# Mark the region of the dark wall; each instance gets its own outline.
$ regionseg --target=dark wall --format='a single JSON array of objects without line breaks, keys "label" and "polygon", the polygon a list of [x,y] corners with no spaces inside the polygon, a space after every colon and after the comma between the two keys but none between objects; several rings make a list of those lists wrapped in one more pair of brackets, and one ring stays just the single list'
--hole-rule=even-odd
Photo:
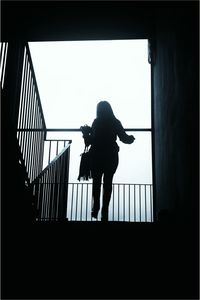
[{"label": "dark wall", "polygon": [[192,221],[195,216],[194,212],[198,213],[198,86],[198,16],[199,12],[198,1],[59,1],[2,1],[2,40],[17,41],[77,40],[104,39],[149,38],[155,43],[155,61],[152,66],[153,93],[152,101],[154,118],[153,126],[156,132],[153,139],[155,172],[154,177],[154,182],[156,201],[156,213],[166,209],[176,214],[176,220]]},{"label": "dark wall", "polygon": [[154,95],[154,118],[155,140],[155,174],[157,209],[157,213],[168,218],[175,217],[178,222],[192,223],[198,215],[198,82],[198,53],[198,8],[193,9],[189,6],[186,10],[178,12],[175,16],[166,15],[157,19],[156,30],[155,57],[155,62],[153,67]]},{"label": "dark wall", "polygon": [[29,41],[48,41],[71,40],[109,39],[132,38],[139,38],[148,36],[151,29],[151,20],[154,14],[154,10],[151,3],[133,1],[129,2],[123,1],[39,1],[2,1],[2,19],[3,29],[2,36],[4,40],[20,38]]}]

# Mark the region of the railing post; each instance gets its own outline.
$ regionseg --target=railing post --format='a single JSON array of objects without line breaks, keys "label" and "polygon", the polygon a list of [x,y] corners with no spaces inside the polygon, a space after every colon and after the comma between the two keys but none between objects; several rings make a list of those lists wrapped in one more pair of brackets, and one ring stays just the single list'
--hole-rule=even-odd
[{"label": "railing post", "polygon": [[2,93],[2,112],[3,112],[2,116],[7,118],[7,121],[12,123],[13,130],[17,129],[19,105],[20,101],[21,84],[22,78],[23,61],[24,55],[24,50],[25,46],[24,43],[13,41],[15,42],[9,42],[8,44],[7,57],[5,73],[4,82],[4,87]]}]

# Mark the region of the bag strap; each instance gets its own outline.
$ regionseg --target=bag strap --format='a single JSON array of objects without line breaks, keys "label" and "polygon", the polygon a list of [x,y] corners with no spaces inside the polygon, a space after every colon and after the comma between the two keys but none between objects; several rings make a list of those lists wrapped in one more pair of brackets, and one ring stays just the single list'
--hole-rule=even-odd
[{"label": "bag strap", "polygon": [[85,145],[84,152],[84,153],[89,152],[89,149],[88,148],[90,147]]}]

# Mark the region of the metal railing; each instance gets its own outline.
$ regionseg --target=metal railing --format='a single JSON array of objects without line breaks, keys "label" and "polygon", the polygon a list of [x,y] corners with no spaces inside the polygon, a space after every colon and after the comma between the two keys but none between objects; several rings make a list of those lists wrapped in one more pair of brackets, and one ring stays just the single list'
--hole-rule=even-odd
[{"label": "metal railing", "polygon": [[[118,183],[114,183],[113,186],[111,198],[109,206],[109,221],[115,221],[138,222],[153,222],[153,193],[152,184],[134,184]],[[68,190],[68,198],[67,215],[67,219],[71,221],[91,221],[92,219],[91,215],[92,201],[92,183],[69,183]],[[101,219],[101,212],[99,212],[97,221]],[[101,198],[101,204],[102,202],[102,196]]]},{"label": "metal railing", "polygon": [[[67,218],[70,220],[89,220],[91,217],[92,196],[91,195],[92,185],[87,183],[82,184],[76,183],[68,183],[69,163],[69,143],[66,147],[66,142],[70,143],[70,140],[46,140],[47,131],[81,132],[81,130],[77,128],[46,129],[45,122],[38,89],[28,43],[26,43],[20,46],[20,61],[21,67],[17,77],[13,80],[18,79],[18,85],[8,85],[4,90],[11,91],[10,86],[14,88],[14,92],[6,96],[7,98],[12,97],[16,98],[16,111],[17,115],[13,113],[15,117],[14,127],[17,131],[16,136],[19,144],[20,154],[20,163],[24,166],[27,173],[29,182],[33,184],[33,193],[37,200],[38,219],[54,219]],[[109,220],[144,222],[153,221],[153,206],[152,185],[120,184],[114,184],[113,189],[112,198],[110,203]],[[8,43],[0,43],[0,76],[2,89],[4,84],[4,76],[5,78],[5,88],[8,81],[5,76],[6,64],[12,67],[12,53],[16,54],[14,61],[15,68],[18,62],[18,52],[14,51],[9,52],[12,48],[8,47]],[[126,131],[147,131],[151,132],[151,128],[127,128]],[[49,147],[47,151],[48,155],[47,162],[47,167],[43,170],[45,166],[44,157],[45,151],[45,147]],[[64,147],[63,151],[59,155],[59,146],[62,142]],[[56,149],[54,155],[52,148]]]},{"label": "metal railing", "polygon": [[[53,159],[66,147],[66,143],[71,143],[72,141],[73,140],[63,139],[47,139],[45,140],[44,151],[43,168],[43,169],[49,164],[50,164]],[[48,132],[48,129],[45,131]]]},{"label": "metal railing", "polygon": [[0,76],[1,86],[2,90],[4,86],[4,80],[5,72],[7,57],[8,43],[4,42],[2,43],[0,43]]},{"label": "metal railing", "polygon": [[42,170],[44,149],[44,143],[46,136],[46,127],[39,93],[36,80],[28,44],[25,44],[21,85],[20,98],[19,110],[18,119],[18,125],[17,136],[19,144],[30,182],[31,182],[39,175]]},{"label": "metal railing", "polygon": [[32,183],[33,195],[35,198],[36,212],[36,220],[42,221],[57,220],[65,220],[66,218],[67,201],[68,193],[68,186],[66,183],[68,182],[69,172],[70,145],[69,142],[60,154],[48,165]]}]

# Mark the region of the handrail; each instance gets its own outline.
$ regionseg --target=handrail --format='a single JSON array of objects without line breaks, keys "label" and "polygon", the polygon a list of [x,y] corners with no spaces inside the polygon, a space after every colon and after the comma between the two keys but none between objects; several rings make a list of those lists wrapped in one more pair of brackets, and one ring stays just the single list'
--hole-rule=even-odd
[{"label": "handrail", "polygon": [[[59,131],[60,132],[81,132],[81,129],[79,128],[49,128],[47,129],[46,130],[46,131],[53,132]],[[152,128],[125,128],[125,131],[144,131],[144,132],[148,131],[152,131]],[[30,128],[32,129],[26,128],[18,128],[18,131],[25,131],[27,132],[31,130],[32,131],[44,131],[43,129],[37,128]]]},{"label": "handrail", "polygon": [[[61,155],[63,155],[64,152],[69,148],[71,143],[72,143],[72,140],[68,140],[69,142],[69,144],[65,146],[61,152],[46,166],[38,176],[33,182],[34,183],[36,179],[42,177],[45,172],[59,159]],[[57,141],[56,139],[55,141]]]}]

